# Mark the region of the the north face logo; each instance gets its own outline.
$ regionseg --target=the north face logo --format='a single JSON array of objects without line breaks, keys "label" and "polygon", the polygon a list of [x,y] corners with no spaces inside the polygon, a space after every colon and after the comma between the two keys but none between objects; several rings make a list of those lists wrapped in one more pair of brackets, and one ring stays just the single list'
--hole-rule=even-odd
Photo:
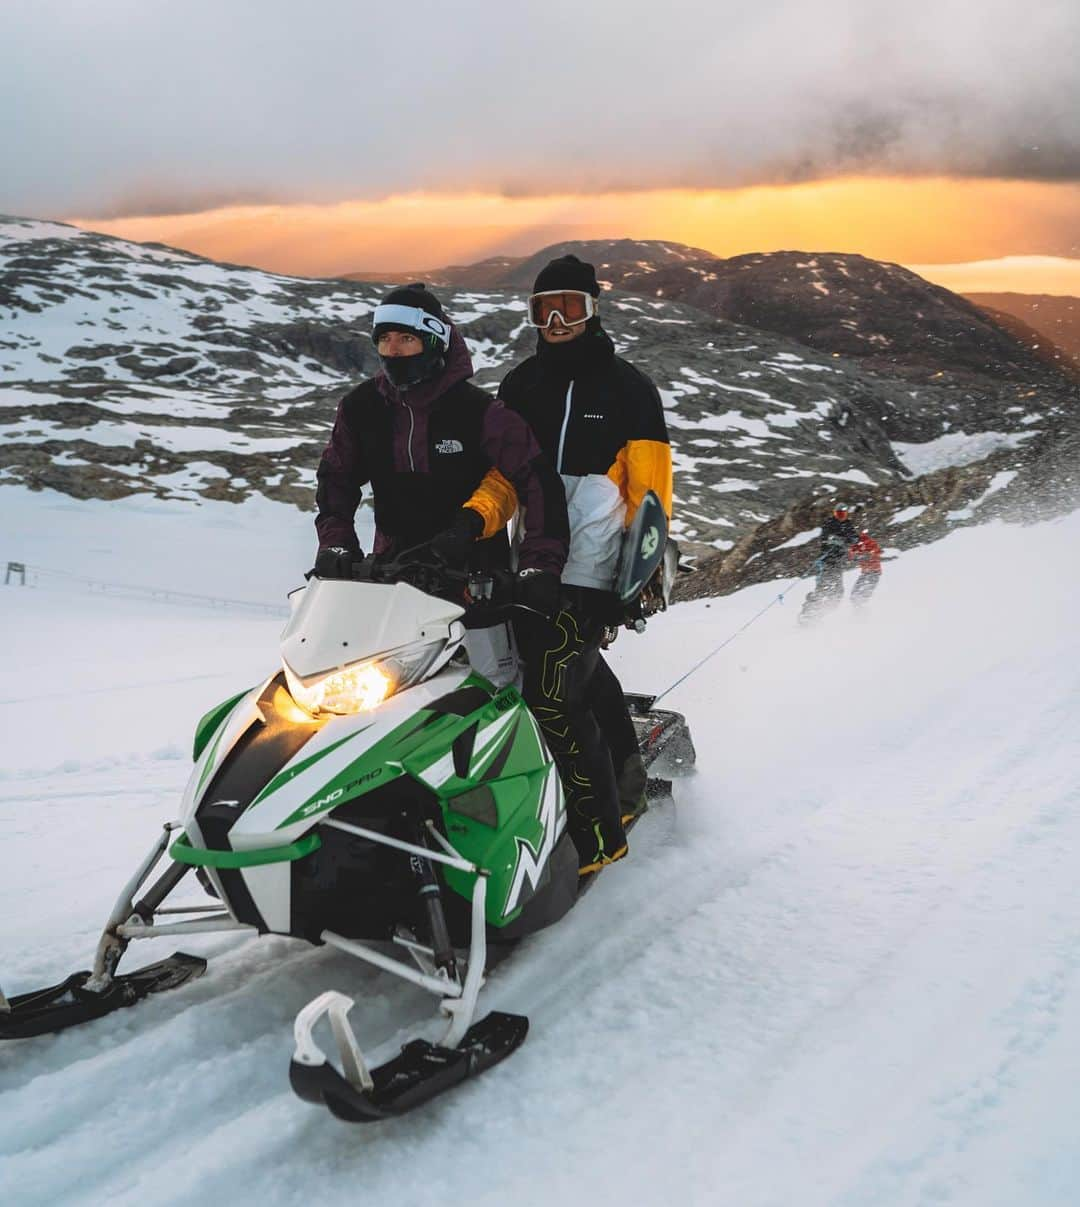
[{"label": "the north face logo", "polygon": [[463,443],[455,439],[444,439],[437,442],[435,446],[435,452],[442,454],[447,454],[460,453],[464,451]]}]

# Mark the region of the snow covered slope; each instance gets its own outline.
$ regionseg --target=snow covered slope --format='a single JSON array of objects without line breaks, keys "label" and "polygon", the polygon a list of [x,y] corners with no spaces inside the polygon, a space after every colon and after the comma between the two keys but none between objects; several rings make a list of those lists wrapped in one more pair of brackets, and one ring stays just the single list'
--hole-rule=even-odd
[{"label": "snow covered slope", "polygon": [[[489,980],[485,1004],[529,1013],[533,1031],[519,1054],[418,1114],[374,1130],[350,1129],[296,1100],[286,1084],[292,1014],[322,987],[360,995],[354,1015],[363,1042],[388,1048],[430,1008],[427,997],[331,954],[284,940],[190,939],[189,947],[216,956],[201,981],[80,1030],[0,1048],[0,1177],[6,1203],[82,1205],[439,1203],[797,1207],[1042,1207],[1080,1202],[1075,1126],[1080,1106],[1080,789],[1080,646],[1075,615],[1080,515],[1038,526],[969,528],[890,564],[869,612],[799,630],[795,590],[667,698],[690,719],[701,769],[634,831],[631,852],[561,925],[525,943]],[[269,669],[279,621],[258,615],[104,596],[56,583],[0,589],[0,631],[8,635],[0,678],[0,837],[0,981],[13,993],[85,965],[117,889],[161,822],[175,815],[196,714]],[[61,515],[48,533],[28,501],[22,514],[55,561],[86,571],[88,534],[97,529],[110,577],[146,583],[138,553],[166,531],[173,586],[264,602],[289,583],[290,549],[308,539],[305,516],[293,531],[274,510],[228,528],[224,503],[170,514],[177,505],[119,508],[112,538],[94,521]],[[775,598],[775,584],[678,607],[613,650],[627,688],[658,691]],[[60,510],[102,507],[53,498]]]}]

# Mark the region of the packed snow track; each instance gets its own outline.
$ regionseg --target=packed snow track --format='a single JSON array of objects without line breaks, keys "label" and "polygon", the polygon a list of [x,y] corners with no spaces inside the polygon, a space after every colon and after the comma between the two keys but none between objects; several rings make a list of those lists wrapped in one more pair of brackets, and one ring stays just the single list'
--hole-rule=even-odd
[{"label": "packed snow track", "polygon": [[[1080,788],[1080,640],[1075,620],[1080,584],[1080,515],[1040,526],[971,528],[887,564],[879,592],[862,617],[846,608],[809,630],[794,621],[805,589],[794,591],[663,702],[688,716],[701,770],[635,828],[630,851],[561,924],[525,942],[491,974],[481,1006],[529,1015],[529,1040],[507,1061],[413,1115],[360,1132],[297,1100],[287,1082],[293,1015],[319,990],[332,986],[358,998],[351,1017],[363,1045],[383,1058],[430,1017],[430,997],[336,953],[283,939],[219,937],[142,944],[131,965],[183,948],[210,958],[203,978],[72,1032],[8,1043],[0,1051],[0,1183],[10,1204],[392,1203],[641,1204],[1036,1207],[1080,1202],[1075,1122],[1080,1112]],[[193,723],[205,708],[260,677],[275,649],[279,620],[37,588],[0,591],[0,629],[10,637],[0,675],[0,823],[5,855],[0,887],[0,983],[12,995],[86,967],[117,890],[181,795]],[[628,690],[659,691],[764,606],[777,590],[763,585],[720,600],[682,605],[616,645],[615,660]],[[211,538],[211,507],[170,531],[174,587],[254,599],[241,546]],[[116,523],[133,551],[125,579],[139,582],[135,552],[153,539],[157,516],[117,506]],[[302,545],[305,534],[265,531],[253,540]],[[46,493],[22,513],[45,524]],[[68,567],[92,569],[73,542]]]}]

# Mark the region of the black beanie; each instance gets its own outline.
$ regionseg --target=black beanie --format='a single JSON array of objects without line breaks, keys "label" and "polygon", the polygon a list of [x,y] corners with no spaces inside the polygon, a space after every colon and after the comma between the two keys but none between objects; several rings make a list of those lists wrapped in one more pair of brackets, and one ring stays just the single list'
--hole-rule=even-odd
[{"label": "black beanie", "polygon": [[595,297],[600,296],[600,290],[593,265],[582,261],[573,254],[568,254],[551,261],[541,270],[536,279],[533,289],[534,293],[562,290],[573,290],[588,293]]},{"label": "black beanie", "polygon": [[[446,348],[449,342],[449,328],[450,322],[437,298],[427,288],[423,283],[415,283],[407,286],[395,288],[382,299],[374,315],[375,323],[371,337],[377,342],[382,333],[394,330],[423,334],[435,334]],[[379,309],[390,306],[399,306],[411,309],[419,309],[435,317],[446,327],[445,335],[413,326],[405,322],[379,321]]]}]

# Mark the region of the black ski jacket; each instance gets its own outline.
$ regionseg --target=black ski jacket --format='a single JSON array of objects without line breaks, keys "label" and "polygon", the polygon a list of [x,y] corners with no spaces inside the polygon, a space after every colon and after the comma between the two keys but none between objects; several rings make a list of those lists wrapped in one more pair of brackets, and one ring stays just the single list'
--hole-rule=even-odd
[{"label": "black ski jacket", "polygon": [[859,540],[859,534],[853,522],[849,519],[841,521],[830,515],[823,524],[820,541],[820,555],[826,564],[833,565],[847,560],[848,550]]},{"label": "black ski jacket", "polygon": [[614,353],[614,345],[598,324],[575,341],[555,348],[539,340],[537,353],[512,370],[502,382],[498,398],[527,421],[543,450],[563,479],[570,524],[570,551],[561,579],[569,585],[609,591],[615,582],[623,535],[648,489],[656,492],[670,518],[672,505],[672,458],[661,399],[652,380]]}]

